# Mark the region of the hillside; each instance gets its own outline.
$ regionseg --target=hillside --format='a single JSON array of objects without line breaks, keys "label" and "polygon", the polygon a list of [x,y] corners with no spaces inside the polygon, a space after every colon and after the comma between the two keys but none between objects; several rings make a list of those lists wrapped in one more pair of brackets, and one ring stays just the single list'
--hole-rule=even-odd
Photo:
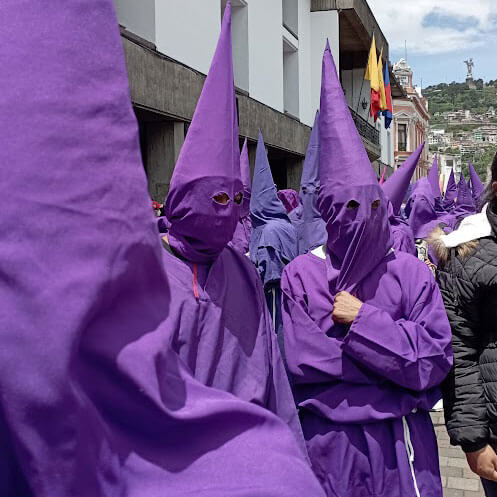
[{"label": "hillside", "polygon": [[[433,116],[430,124],[435,124],[443,120],[434,114],[446,112],[455,112],[459,110],[470,110],[472,114],[485,114],[490,107],[497,108],[497,80],[484,83],[481,79],[475,81],[477,88],[476,90],[470,90],[465,83],[459,83],[453,82],[449,84],[442,83],[437,85],[426,87],[423,91],[424,96],[428,99],[430,114]],[[497,123],[497,118],[492,119]]]}]

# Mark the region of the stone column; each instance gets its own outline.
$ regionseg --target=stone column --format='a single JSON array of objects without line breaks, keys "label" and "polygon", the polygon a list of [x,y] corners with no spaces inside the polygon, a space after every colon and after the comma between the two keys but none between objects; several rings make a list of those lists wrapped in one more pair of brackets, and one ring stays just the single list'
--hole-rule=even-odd
[{"label": "stone column", "polygon": [[149,190],[152,199],[162,203],[167,195],[172,174],[182,146],[184,142],[184,122],[180,121],[161,121],[157,122],[147,122],[145,127],[146,141],[146,167]]},{"label": "stone column", "polygon": [[287,188],[293,189],[298,192],[299,192],[302,173],[303,170],[304,158],[297,157],[293,158],[287,158],[286,164],[287,180]]},{"label": "stone column", "polygon": [[255,166],[256,151],[257,149],[257,143],[252,143],[248,142],[247,146],[248,150],[249,159],[251,174],[251,179],[253,179],[253,177]]}]

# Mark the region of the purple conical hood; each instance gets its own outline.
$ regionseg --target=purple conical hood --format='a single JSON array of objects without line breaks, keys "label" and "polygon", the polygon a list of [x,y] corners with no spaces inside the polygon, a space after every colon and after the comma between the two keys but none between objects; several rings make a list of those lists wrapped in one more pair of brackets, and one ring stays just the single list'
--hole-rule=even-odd
[{"label": "purple conical hood", "polygon": [[252,192],[250,204],[250,211],[254,226],[262,224],[273,219],[282,219],[289,222],[286,210],[284,206],[278,197],[277,193],[277,189],[273,179],[266,151],[263,137],[260,130],[259,135],[256,153],[256,157],[252,188]]},{"label": "purple conical hood", "polygon": [[453,213],[459,220],[475,213],[475,207],[473,198],[470,190],[467,184],[463,173],[461,172],[460,180],[458,185],[457,194],[456,204]]},{"label": "purple conical hood", "polygon": [[[259,249],[269,246],[288,260],[292,260],[296,255],[297,242],[295,229],[290,221],[284,206],[278,197],[271,171],[263,138],[261,132],[259,132],[254,173],[252,187],[252,193],[250,205],[250,211],[252,226],[250,245],[250,258],[258,266],[261,262],[259,258]],[[271,268],[267,274],[273,273]]]},{"label": "purple conical hood", "polygon": [[319,156],[320,188],[318,199],[318,208],[326,225],[327,235],[328,263],[339,269],[338,279],[332,283],[329,279],[333,292],[345,290],[351,292],[386,256],[392,246],[391,234],[388,222],[387,203],[353,120],[340,83],[328,43],[323,58],[319,126],[320,150]]},{"label": "purple conical hood", "polygon": [[322,79],[319,124],[320,151],[319,155],[321,188],[330,183],[337,188],[344,186],[378,185],[377,177],[372,167],[366,151],[353,119],[342,89],[329,45],[328,43],[323,56],[322,69]]},{"label": "purple conical hood", "polygon": [[432,189],[433,194],[436,199],[441,197],[439,178],[438,161],[438,157],[435,155],[432,166],[429,172],[428,176],[428,180]]},{"label": "purple conical hood", "polygon": [[416,151],[412,153],[390,178],[382,185],[383,191],[392,204],[395,216],[399,214],[402,203],[410,184],[410,182],[415,171],[425,144],[424,142]]},{"label": "purple conical hood", "polygon": [[454,202],[457,196],[457,185],[455,179],[454,171],[452,168],[447,185],[444,197],[443,203],[444,209],[449,210],[454,206]]},{"label": "purple conical hood", "polygon": [[241,177],[243,185],[243,200],[241,208],[240,217],[244,217],[249,215],[250,206],[251,190],[251,178],[250,165],[248,151],[247,139],[245,139],[240,156],[240,163]]},{"label": "purple conical hood", "polygon": [[[228,2],[225,10],[221,31],[215,54],[182,149],[171,180],[171,187],[166,203],[166,215],[171,225],[168,236],[171,246],[188,261],[205,263],[214,260],[232,238],[241,210],[234,200],[238,193],[242,192],[243,188],[240,176],[240,159],[236,103],[234,86],[231,33],[231,7]],[[228,201],[220,204],[213,199],[221,193]]]},{"label": "purple conical hood", "polygon": [[406,212],[409,224],[413,232],[415,239],[422,239],[427,237],[440,223],[435,208],[435,200],[432,186],[427,178],[422,178],[416,182],[406,207]]},{"label": "purple conical hood", "polygon": [[480,178],[478,174],[471,163],[469,163],[469,167],[470,177],[472,189],[473,198],[476,208],[479,209],[482,195],[485,189],[485,187]]},{"label": "purple conical hood", "polygon": [[319,187],[320,187],[319,172],[319,152],[320,148],[319,137],[319,111],[317,111],[305,158],[300,188],[300,196],[302,204],[302,211],[301,222],[297,229],[298,235],[299,253],[303,254],[313,249],[326,243],[327,235],[325,223],[317,207]]}]

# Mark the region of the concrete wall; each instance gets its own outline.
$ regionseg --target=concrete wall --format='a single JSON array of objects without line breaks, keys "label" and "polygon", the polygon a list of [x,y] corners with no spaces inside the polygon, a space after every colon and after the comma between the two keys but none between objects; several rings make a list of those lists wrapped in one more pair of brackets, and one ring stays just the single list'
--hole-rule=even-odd
[{"label": "concrete wall", "polygon": [[283,53],[281,28],[282,24],[282,5],[281,0],[248,0],[249,32],[249,58],[250,86],[249,93],[251,97],[281,112],[284,110],[283,84]]},{"label": "concrete wall", "polygon": [[283,14],[283,24],[291,31],[295,34],[298,34],[299,18],[299,0],[282,0]]},{"label": "concrete wall", "polygon": [[311,106],[305,111],[308,124],[312,124],[315,111],[320,107],[320,97],[322,66],[322,58],[326,43],[326,39],[329,39],[331,49],[338,71],[339,69],[339,20],[337,11],[324,11],[322,12],[312,12],[310,16],[311,32],[311,51],[309,55],[311,63],[311,82],[310,80],[311,96],[310,100]]},{"label": "concrete wall", "polygon": [[284,110],[295,117],[299,117],[299,100],[300,96],[299,87],[299,50],[295,45],[288,42],[285,36],[282,43],[283,47],[283,81],[284,103]]},{"label": "concrete wall", "polygon": [[385,129],[384,123],[384,119],[383,117],[377,120],[377,127],[380,131],[381,157],[380,159],[382,163],[394,168],[394,154],[393,131],[393,122],[389,129]]},{"label": "concrete wall", "polygon": [[232,6],[232,35],[233,57],[235,83],[236,87],[248,92],[250,88],[249,44],[248,17],[248,6]]},{"label": "concrete wall", "polygon": [[[221,0],[156,0],[156,44],[158,51],[195,69],[205,74],[208,72],[218,39],[221,23]],[[141,5],[142,1],[135,1],[136,5]]]},{"label": "concrete wall", "polygon": [[141,0],[138,2],[135,0],[114,0],[114,3],[119,23],[129,31],[152,43],[155,43],[155,0]]},{"label": "concrete wall", "polygon": [[315,112],[318,109],[312,107],[312,90],[311,86],[312,76],[312,38],[310,8],[311,0],[298,0],[299,10],[299,66],[299,117],[302,122],[310,126],[313,124]]}]

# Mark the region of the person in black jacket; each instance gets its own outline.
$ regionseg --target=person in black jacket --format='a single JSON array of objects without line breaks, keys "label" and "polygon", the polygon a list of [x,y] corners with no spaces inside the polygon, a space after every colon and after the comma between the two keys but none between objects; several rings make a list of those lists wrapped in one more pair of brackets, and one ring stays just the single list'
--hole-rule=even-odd
[{"label": "person in black jacket", "polygon": [[444,385],[444,405],[446,424],[452,445],[460,445],[465,452],[470,469],[481,477],[487,497],[497,495],[497,277],[497,154],[492,165],[492,180],[487,190],[487,203],[480,214],[466,218],[452,234],[444,235],[440,230],[432,234],[430,240],[439,258],[437,277],[453,332],[454,366]]}]

